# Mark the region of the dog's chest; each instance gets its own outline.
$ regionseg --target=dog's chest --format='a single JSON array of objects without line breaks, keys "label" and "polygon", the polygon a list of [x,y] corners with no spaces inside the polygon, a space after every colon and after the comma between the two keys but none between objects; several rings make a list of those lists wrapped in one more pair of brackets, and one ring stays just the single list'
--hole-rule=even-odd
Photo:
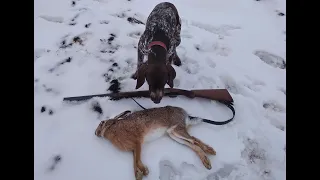
[{"label": "dog's chest", "polygon": [[165,135],[168,129],[169,128],[163,127],[158,127],[160,128],[155,128],[148,130],[144,137],[144,142],[151,142]]},{"label": "dog's chest", "polygon": [[149,56],[145,55],[143,57],[143,63],[146,63],[148,59],[148,57]]}]

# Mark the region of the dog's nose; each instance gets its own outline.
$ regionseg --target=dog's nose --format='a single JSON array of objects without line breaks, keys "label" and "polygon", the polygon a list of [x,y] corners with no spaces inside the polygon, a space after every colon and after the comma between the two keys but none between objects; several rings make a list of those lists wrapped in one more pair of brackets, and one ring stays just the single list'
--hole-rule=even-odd
[{"label": "dog's nose", "polygon": [[156,98],[151,98],[151,99],[155,104],[159,104],[160,103],[162,98],[160,97],[154,97]]},{"label": "dog's nose", "polygon": [[160,100],[158,98],[157,100],[153,100],[153,101],[155,104],[159,104],[160,102]]}]

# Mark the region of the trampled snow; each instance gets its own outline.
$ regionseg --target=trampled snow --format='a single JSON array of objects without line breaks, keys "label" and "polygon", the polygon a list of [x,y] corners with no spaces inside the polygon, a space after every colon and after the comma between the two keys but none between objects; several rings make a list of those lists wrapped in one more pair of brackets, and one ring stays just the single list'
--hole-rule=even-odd
[{"label": "trampled snow", "polygon": [[[197,155],[189,149],[165,136],[155,141],[142,145],[142,161],[149,168],[150,174],[143,179],[153,180],[157,179],[190,180],[265,180],[286,180],[286,18],[285,0],[195,0],[172,0],[179,12],[182,22],[181,45],[176,49],[182,61],[182,67],[174,66],[177,76],[174,82],[176,88],[187,89],[227,88],[235,101],[236,115],[233,122],[224,126],[216,126],[208,124],[202,124],[192,127],[189,132],[214,148],[217,152],[217,156],[209,156],[212,166],[211,170],[205,169]],[[95,136],[94,132],[99,122],[127,110],[140,110],[139,106],[129,99],[117,101],[111,101],[106,98],[95,98],[85,103],[73,104],[62,102],[63,97],[107,93],[112,80],[119,79],[121,91],[135,90],[135,81],[129,77],[135,70],[137,62],[137,46],[139,38],[144,29],[144,24],[150,12],[161,0],[76,0],[72,1],[62,0],[35,0],[35,8],[34,19],[35,23],[34,94],[34,126],[35,180],[130,180],[134,178],[132,153],[119,151],[108,141]],[[150,99],[140,98],[135,99],[145,107],[158,107],[168,105],[173,105],[185,108],[191,115],[221,121],[231,118],[231,112],[221,104],[204,100],[191,100],[183,97],[171,98],[166,97],[158,104],[154,104]],[[92,110],[95,103],[100,104],[102,115]],[[143,84],[141,90],[147,90],[147,84]],[[138,20],[130,23],[127,18]]]}]

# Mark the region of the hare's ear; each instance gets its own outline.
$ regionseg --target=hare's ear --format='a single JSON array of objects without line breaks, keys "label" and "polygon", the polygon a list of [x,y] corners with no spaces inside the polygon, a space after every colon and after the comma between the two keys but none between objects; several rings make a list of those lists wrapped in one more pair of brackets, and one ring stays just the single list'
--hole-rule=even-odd
[{"label": "hare's ear", "polygon": [[118,119],[126,117],[129,113],[130,113],[132,112],[128,110],[126,111],[125,111],[114,117],[114,119]]},{"label": "hare's ear", "polygon": [[146,64],[142,64],[138,70],[137,73],[137,78],[136,89],[138,89],[143,85],[145,81],[145,77],[147,68],[147,65]]},{"label": "hare's ear", "polygon": [[170,65],[165,65],[167,66],[168,74],[168,79],[167,83],[172,89],[174,85],[173,83],[173,79],[174,80],[176,76],[176,72],[174,68]]},{"label": "hare's ear", "polygon": [[105,122],[106,121],[101,121],[95,131],[95,135],[99,137],[101,137],[101,133],[103,125]]}]

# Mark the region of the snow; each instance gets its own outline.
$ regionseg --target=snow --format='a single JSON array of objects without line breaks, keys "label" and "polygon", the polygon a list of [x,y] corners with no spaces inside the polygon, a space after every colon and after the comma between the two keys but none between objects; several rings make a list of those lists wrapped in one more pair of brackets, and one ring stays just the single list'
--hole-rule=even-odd
[{"label": "snow", "polygon": [[[236,115],[233,122],[224,126],[216,126],[208,124],[201,124],[190,128],[189,132],[214,148],[217,152],[217,156],[209,156],[212,164],[212,170],[205,169],[199,158],[193,151],[165,136],[143,145],[142,152],[142,162],[149,168],[150,174],[143,179],[205,180],[231,179],[244,180],[286,180],[286,71],[284,63],[286,59],[286,16],[278,16],[279,11],[286,14],[286,0],[241,0],[172,0],[178,10],[182,20],[181,43],[177,50],[182,62],[182,67],[173,66],[178,74],[174,82],[176,88],[186,89],[227,88],[235,101]],[[138,44],[139,37],[145,28],[143,24],[133,24],[128,22],[126,18],[131,17],[144,22],[153,8],[161,0],[76,0],[73,7],[71,1],[61,0],[35,0],[34,26],[35,30],[34,89],[35,113],[34,126],[34,151],[35,155],[34,168],[35,180],[89,180],[116,179],[127,180],[134,179],[132,153],[119,151],[108,141],[95,136],[94,132],[100,121],[114,116],[126,110],[141,110],[132,100],[111,101],[105,98],[95,98],[85,103],[73,104],[62,102],[63,97],[106,93],[112,79],[118,79],[121,84],[121,91],[130,91],[135,89],[135,81],[130,78],[136,67],[137,51],[134,47]],[[150,99],[140,98],[135,99],[145,107],[158,107],[168,105],[183,107],[192,115],[219,121],[225,120],[231,116],[231,111],[219,103],[202,100],[192,100],[182,97],[163,99],[160,104],[154,104]],[[60,48],[63,39],[68,45],[76,35],[82,39],[82,45],[75,43],[70,47]],[[93,103],[99,103],[103,111],[102,116],[92,110]],[[114,40],[108,43],[111,33],[115,35]],[[147,90],[147,84],[143,84],[141,90]]]}]

